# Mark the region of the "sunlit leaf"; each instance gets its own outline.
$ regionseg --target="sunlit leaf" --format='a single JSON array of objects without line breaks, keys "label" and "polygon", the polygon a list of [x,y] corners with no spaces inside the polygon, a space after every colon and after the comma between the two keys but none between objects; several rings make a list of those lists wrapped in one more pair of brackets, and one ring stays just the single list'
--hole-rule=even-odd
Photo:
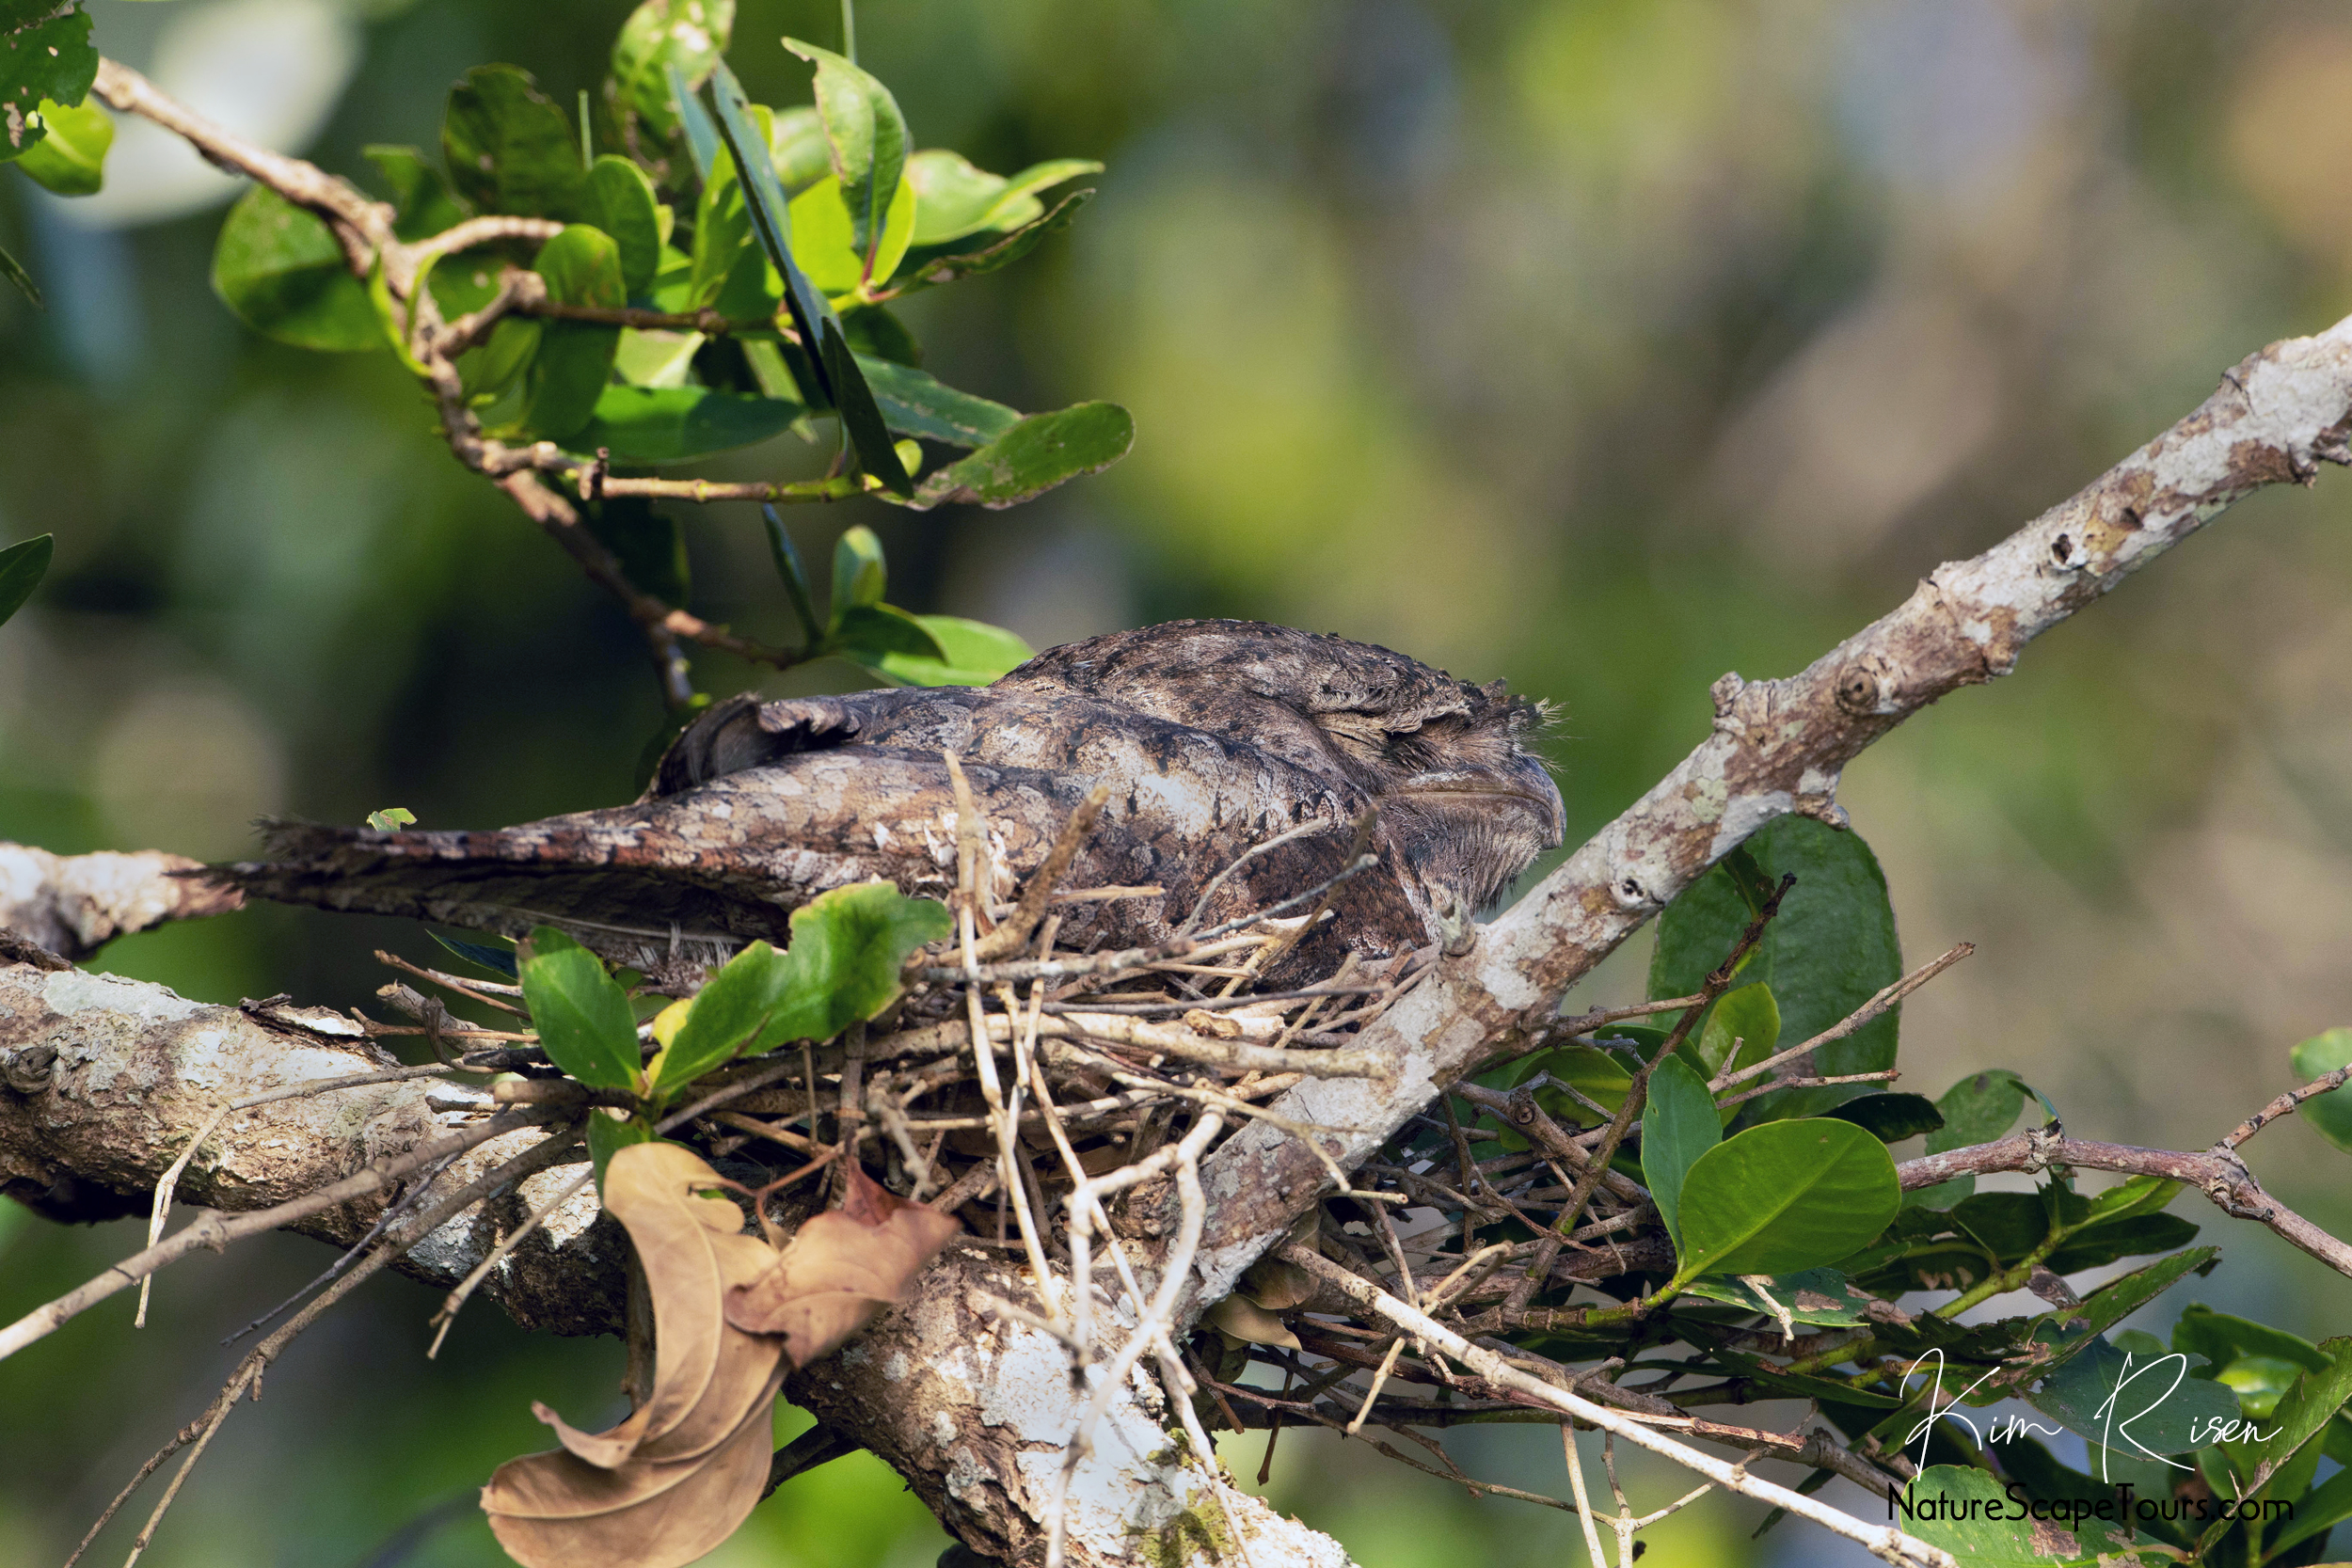
[{"label": "sunlit leaf", "polygon": [[612,45],[609,92],[617,108],[640,120],[658,137],[667,138],[678,129],[677,112],[667,74],[673,66],[680,71],[689,90],[699,86],[728,45],[734,18],[734,0],[644,0],[625,21]]},{"label": "sunlit leaf", "polygon": [[605,386],[598,396],[591,421],[565,443],[570,449],[586,452],[608,447],[615,463],[658,465],[682,462],[758,443],[780,434],[806,410],[799,404],[688,386],[663,387]]},{"label": "sunlit leaf", "polygon": [[784,1005],[762,1036],[764,1042],[831,1038],[853,1022],[874,1016],[899,995],[901,969],[914,950],[946,937],[950,927],[945,906],[933,899],[909,898],[889,882],[877,881],[832,890],[795,911],[790,917],[790,942],[786,955],[789,977]]},{"label": "sunlit leaf", "polygon": [[864,664],[878,664],[888,657],[901,657],[945,664],[946,652],[922,620],[894,606],[878,604],[851,607],[840,618],[836,638],[844,657]]},{"label": "sunlit leaf", "polygon": [[1892,1160],[1880,1141],[1851,1123],[1820,1118],[1771,1122],[1740,1133],[1700,1155],[1685,1176],[1679,1205],[1684,1245],[1677,1274],[1779,1275],[1838,1261],[1872,1241],[1898,1211],[1900,1194]]},{"label": "sunlit leaf", "polygon": [[[850,249],[866,261],[867,273],[879,279],[888,276],[888,268],[880,263],[880,252],[889,226],[898,220],[893,209],[910,149],[906,124],[896,100],[880,81],[838,54],[787,37],[784,47],[816,65],[814,92],[837,184],[838,199],[850,223]],[[913,199],[910,193],[906,224],[911,234]]]},{"label": "sunlit leaf", "polygon": [[114,120],[99,103],[87,102],[68,107],[43,99],[38,109],[47,134],[25,148],[17,165],[26,175],[55,194],[71,197],[96,194],[103,186],[104,158],[114,137]]},{"label": "sunlit leaf", "polygon": [[5,624],[24,604],[45,576],[54,555],[54,535],[42,534],[0,549],[0,624]]},{"label": "sunlit leaf", "polygon": [[581,1082],[597,1086],[630,1087],[637,1083],[642,1057],[628,999],[596,956],[556,928],[541,925],[517,948],[517,966],[526,1000],[548,1058],[564,1072]]},{"label": "sunlit leaf", "polygon": [[1111,403],[1092,402],[1048,413],[1028,416],[968,456],[928,475],[910,504],[920,510],[949,503],[972,503],[997,510],[1025,500],[1073,478],[1098,471],[1125,454],[1134,440],[1133,419],[1124,408]]},{"label": "sunlit leaf", "polygon": [[783,955],[765,942],[754,942],[714,973],[688,1006],[675,1035],[648,1069],[655,1093],[669,1094],[726,1061],[755,1037],[782,1004],[790,974]]},{"label": "sunlit leaf", "polygon": [[911,156],[904,178],[918,192],[920,202],[914,245],[936,246],[977,232],[1012,230],[1035,221],[1044,211],[1036,192],[1081,175],[1101,172],[1103,165],[1089,160],[1061,159],[1035,165],[1010,179],[979,169],[960,154],[946,150],[926,150]]},{"label": "sunlit leaf", "polygon": [[869,252],[859,245],[851,230],[837,180],[828,176],[789,201],[793,252],[814,285],[832,297],[850,295],[869,278],[878,284],[889,277],[906,252],[914,230],[916,198],[913,187],[902,182],[886,214],[879,243]]},{"label": "sunlit leaf", "polygon": [[[685,388],[693,356],[707,341],[701,333],[649,329],[623,328],[615,353],[614,373],[633,388]],[[592,436],[587,443],[591,451],[595,443]]]},{"label": "sunlit leaf", "polygon": [[1023,258],[1046,237],[1068,227],[1094,192],[1081,189],[1064,197],[1043,215],[1002,236],[984,233],[933,246],[912,246],[891,281],[893,294],[902,294],[993,273]]},{"label": "sunlit leaf", "polygon": [[862,524],[845,531],[836,543],[833,562],[831,622],[833,631],[837,635],[850,610],[880,604],[886,588],[887,570],[879,536]]},{"label": "sunlit leaf", "polygon": [[[526,373],[523,425],[532,432],[559,441],[572,436],[592,418],[608,380],[619,340],[619,327],[578,321],[552,320],[546,323],[542,340]],[[616,309],[626,303],[618,249],[612,238],[589,224],[570,224],[545,244],[532,265],[546,282],[550,299],[568,304]]]},{"label": "sunlit leaf", "polygon": [[892,652],[866,664],[874,674],[897,684],[911,686],[980,686],[990,684],[1034,656],[1034,650],[1013,632],[986,624],[955,616],[925,615],[914,617],[940,648],[942,656],[934,660],[916,652]]},{"label": "sunlit leaf", "polygon": [[983,446],[1008,434],[1023,418],[1017,409],[944,385],[924,372],[888,360],[860,356],[858,360],[890,429],[898,433],[970,448]]},{"label": "sunlit leaf", "polygon": [[771,111],[769,139],[771,158],[781,187],[788,197],[797,197],[807,188],[831,175],[831,155],[819,114],[812,105]]},{"label": "sunlit leaf", "polygon": [[212,282],[216,294],[248,325],[274,340],[314,350],[354,352],[381,348],[386,341],[373,306],[325,221],[258,183],[248,188],[230,209],[215,243]]},{"label": "sunlit leaf", "polygon": [[377,832],[390,832],[413,825],[417,820],[415,814],[404,807],[390,807],[369,812],[365,820],[367,827]]},{"label": "sunlit leaf", "polygon": [[548,217],[569,221],[586,216],[586,176],[573,122],[562,107],[539,88],[528,71],[510,64],[477,66],[463,76],[450,94],[442,129],[444,159],[455,189],[480,212]]}]

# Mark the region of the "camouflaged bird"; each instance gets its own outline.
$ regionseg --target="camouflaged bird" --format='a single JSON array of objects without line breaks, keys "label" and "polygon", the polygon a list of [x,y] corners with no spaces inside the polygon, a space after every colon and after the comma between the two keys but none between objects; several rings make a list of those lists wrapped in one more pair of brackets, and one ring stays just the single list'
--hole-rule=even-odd
[{"label": "camouflaged bird", "polygon": [[1379,647],[1262,623],[1191,620],[1100,637],[1046,651],[987,688],[915,688],[773,701],[739,695],[701,715],[668,751],[638,801],[491,832],[380,832],[285,824],[266,830],[267,861],[219,868],[220,878],[272,899],[415,918],[514,936],[551,923],[610,957],[648,968],[667,955],[705,958],[758,937],[782,942],[790,911],[826,890],[880,877],[916,895],[946,896],[958,875],[955,794],[944,752],[957,755],[986,820],[993,897],[1008,902],[1097,784],[1109,785],[1110,801],[1062,884],[1065,888],[1158,886],[1157,895],[1063,904],[1062,945],[1116,949],[1161,942],[1179,932],[1212,880],[1252,847],[1301,828],[1298,838],[1245,862],[1209,898],[1204,924],[1259,911],[1325,882],[1349,862],[1363,823],[1377,866],[1339,884],[1330,919],[1282,967],[1290,977],[1328,973],[1349,950],[1374,959],[1423,944],[1495,899],[1539,851],[1562,842],[1564,804],[1545,764],[1527,745],[1542,711],[1495,684],[1481,689]]}]

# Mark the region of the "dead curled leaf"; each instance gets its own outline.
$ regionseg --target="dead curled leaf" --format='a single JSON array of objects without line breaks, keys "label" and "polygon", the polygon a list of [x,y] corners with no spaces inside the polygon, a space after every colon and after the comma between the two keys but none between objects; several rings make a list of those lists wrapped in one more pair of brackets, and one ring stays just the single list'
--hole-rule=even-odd
[{"label": "dead curled leaf", "polygon": [[783,1337],[786,1359],[797,1369],[835,1350],[882,1308],[900,1303],[915,1275],[961,1227],[952,1216],[898,1198],[850,1164],[848,1199],[843,1209],[818,1214],[803,1224],[779,1258],[758,1278],[734,1286],[726,1293],[726,1320],[739,1330]]},{"label": "dead curled leaf", "polygon": [[582,1433],[541,1404],[533,1410],[553,1428],[564,1447],[501,1465],[483,1492],[482,1505],[502,1547],[526,1568],[672,1568],[704,1555],[727,1537],[758,1500],[768,1469],[771,1402],[784,1375],[782,1338],[731,1325],[723,1307],[725,1291],[766,1275],[778,1255],[758,1238],[740,1234],[742,1216],[733,1201],[696,1194],[720,1184],[718,1175],[691,1151],[673,1144],[649,1143],[618,1149],[607,1171],[603,1201],[628,1230],[644,1264],[655,1313],[656,1362],[652,1393],[644,1407],[605,1433]]}]

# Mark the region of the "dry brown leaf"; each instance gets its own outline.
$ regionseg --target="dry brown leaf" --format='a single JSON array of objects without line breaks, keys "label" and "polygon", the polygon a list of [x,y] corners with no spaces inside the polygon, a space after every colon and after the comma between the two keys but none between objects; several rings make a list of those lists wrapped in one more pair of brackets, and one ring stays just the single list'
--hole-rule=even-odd
[{"label": "dry brown leaf", "polygon": [[604,1202],[628,1230],[644,1266],[655,1316],[654,1386],[644,1406],[605,1433],[580,1433],[541,1404],[533,1410],[554,1429],[564,1448],[515,1460],[496,1471],[481,1501],[503,1547],[526,1568],[662,1568],[700,1558],[726,1537],[759,1498],[766,1476],[773,1399],[785,1373],[781,1338],[735,1327],[724,1317],[723,1291],[765,1275],[778,1255],[756,1237],[740,1234],[741,1212],[727,1199],[695,1196],[721,1180],[708,1165],[682,1147],[658,1143],[627,1147],[614,1154],[606,1173]]},{"label": "dry brown leaf", "polygon": [[786,1358],[797,1369],[832,1353],[880,1310],[901,1301],[915,1275],[962,1227],[952,1216],[898,1198],[850,1164],[848,1201],[843,1209],[818,1214],[805,1222],[772,1267],[756,1279],[726,1292],[727,1321],[745,1332],[784,1336]]},{"label": "dry brown leaf", "polygon": [[1206,1310],[1202,1321],[1229,1338],[1245,1342],[1299,1350],[1303,1348],[1294,1333],[1277,1317],[1237,1293],[1223,1299]]},{"label": "dry brown leaf", "polygon": [[761,1497],[771,1463],[772,1416],[765,1400],[755,1404],[722,1444],[702,1458],[660,1464],[636,1460],[611,1469],[597,1467],[563,1449],[530,1455],[501,1465],[483,1492],[483,1505],[499,1543],[522,1568],[677,1568],[712,1551],[739,1527]]}]

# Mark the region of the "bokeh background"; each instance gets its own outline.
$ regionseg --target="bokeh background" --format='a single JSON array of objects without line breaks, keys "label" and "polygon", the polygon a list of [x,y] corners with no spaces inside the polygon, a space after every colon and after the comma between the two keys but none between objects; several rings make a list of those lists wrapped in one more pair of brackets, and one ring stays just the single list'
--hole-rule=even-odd
[{"label": "bokeh background", "polygon": [[[1899,598],[1936,562],[1982,548],[2185,412],[2242,354],[2352,310],[2352,18],[2325,4],[2013,0],[865,0],[859,54],[898,93],[917,137],[1000,170],[1063,154],[1109,164],[1078,227],[1009,273],[924,296],[907,312],[943,379],[1030,408],[1104,396],[1134,409],[1140,436],[1125,463],[1015,512],[909,515],[860,502],[791,518],[816,560],[855,521],[886,538],[897,602],[1008,624],[1038,645],[1185,614],[1261,616],[1371,640],[1550,700],[1573,842],[1616,812],[1705,733],[1714,676],[1785,674]],[[49,292],[46,314],[0,290],[0,541],[55,531],[56,571],[0,640],[0,835],[64,851],[155,847],[227,858],[264,812],[343,821],[402,804],[430,826],[489,826],[623,800],[660,705],[628,624],[492,490],[455,468],[389,356],[315,356],[246,333],[208,291],[210,243],[234,184],[135,124],[119,135],[105,195],[70,205],[0,171],[0,238]],[[1914,959],[1967,938],[1980,952],[1907,1010],[1903,1085],[1932,1094],[1979,1066],[2018,1068],[2088,1136],[2199,1148],[2290,1081],[2286,1049],[2352,1011],[2352,483],[2330,473],[2312,491],[2267,492],[2031,651],[2015,677],[1925,713],[1851,769],[1843,798],[1884,863]],[[213,1448],[146,1560],[167,1567],[499,1561],[465,1498],[497,1459],[541,1445],[532,1397],[583,1418],[612,1404],[617,1346],[529,1338],[479,1307],[426,1363],[427,1292],[387,1281],[311,1332]],[[596,82],[626,4],[511,0],[92,0],[99,45],[247,133],[365,179],[367,142],[435,144],[442,95],[472,63],[520,62],[564,103]],[[325,1254],[288,1238],[166,1275],[146,1332],[112,1305],[0,1368],[0,1561],[56,1562],[145,1454],[200,1406],[234,1355],[215,1341],[310,1276]],[[1445,1487],[1319,1434],[1286,1433],[1268,1491],[1379,1567],[1577,1560],[1565,1515]],[[277,909],[120,941],[96,964],[217,1001],[278,992],[350,1006],[380,984],[371,947],[421,948],[415,927]],[[880,1465],[860,1457],[794,1481],[713,1562],[842,1568],[928,1563],[945,1538]],[[2258,1231],[2216,1221],[2224,1268],[2179,1291],[2315,1335],[2352,1327],[2352,1288]],[[700,612],[783,639],[793,632],[751,514],[718,506],[686,514]],[[69,1233],[0,1201],[0,1275],[9,1316],[135,1246],[128,1226]],[[1712,1498],[1656,1533],[1652,1563],[1829,1562],[1826,1541]],[[743,0],[732,62],[757,98],[806,101],[778,35],[837,40],[833,5]],[[2345,1230],[2347,1159],[2290,1120],[2256,1145],[2253,1164],[2286,1200]],[[1477,1474],[1559,1496],[1557,1436],[1506,1428],[1451,1440]],[[712,689],[855,685],[846,666],[775,677],[703,659]],[[822,458],[789,438],[714,466],[730,477],[797,475]],[[1641,942],[1579,994],[1617,999],[1640,986]],[[1676,1478],[1634,1466],[1636,1500],[1655,1507]]]}]

